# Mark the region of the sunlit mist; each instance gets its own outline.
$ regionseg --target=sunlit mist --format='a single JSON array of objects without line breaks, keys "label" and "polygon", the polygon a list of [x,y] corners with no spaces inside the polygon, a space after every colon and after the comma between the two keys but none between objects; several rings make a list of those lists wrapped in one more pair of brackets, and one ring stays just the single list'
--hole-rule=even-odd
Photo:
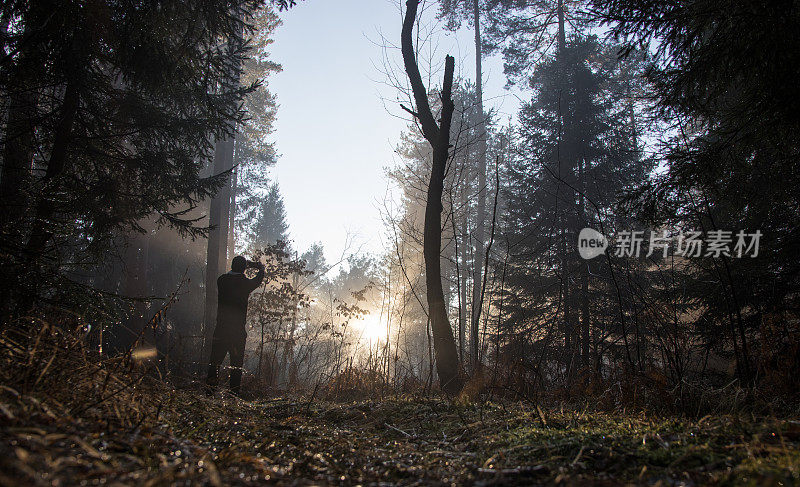
[{"label": "sunlit mist", "polygon": [[374,343],[377,342],[385,342],[387,338],[387,324],[385,318],[382,319],[378,313],[372,313],[364,316],[360,319],[353,322],[354,328],[359,339]]}]

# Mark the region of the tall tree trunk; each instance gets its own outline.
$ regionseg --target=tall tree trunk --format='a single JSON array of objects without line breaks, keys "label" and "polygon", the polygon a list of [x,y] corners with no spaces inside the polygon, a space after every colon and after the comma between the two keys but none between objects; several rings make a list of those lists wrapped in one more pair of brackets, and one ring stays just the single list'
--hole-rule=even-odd
[{"label": "tall tree trunk", "polygon": [[68,161],[67,152],[72,136],[72,126],[79,106],[80,96],[76,82],[72,79],[66,86],[61,115],[55,135],[54,141],[43,182],[45,194],[40,198],[36,208],[35,218],[32,231],[26,249],[29,260],[35,260],[40,256],[52,235],[47,229],[49,225],[48,221],[56,211],[56,202],[49,196],[58,190],[58,179],[64,172]]},{"label": "tall tree trunk", "polygon": [[60,178],[65,171],[68,163],[67,154],[72,137],[72,129],[80,100],[80,95],[76,80],[70,80],[66,86],[59,120],[55,131],[53,144],[44,177],[41,181],[42,188],[35,207],[31,233],[24,248],[24,272],[28,275],[22,279],[24,286],[20,292],[20,299],[16,304],[17,314],[24,314],[31,310],[40,291],[39,287],[38,264],[52,236],[50,229],[52,224],[51,220],[57,211],[57,199],[53,197],[60,191]]},{"label": "tall tree trunk", "polygon": [[431,144],[433,151],[432,169],[428,189],[424,228],[423,253],[425,262],[427,297],[436,361],[437,372],[442,390],[450,394],[458,394],[464,385],[459,365],[457,349],[447,314],[441,278],[441,229],[442,197],[446,164],[449,156],[449,138],[454,106],[451,95],[454,69],[454,59],[451,55],[446,57],[443,85],[441,94],[442,106],[440,125],[437,125],[429,104],[426,89],[423,83],[416,60],[412,38],[413,31],[419,0],[408,0],[401,36],[402,53],[405,67],[412,89],[417,111],[414,115],[418,118],[425,138]]},{"label": "tall tree trunk", "polygon": [[18,223],[22,220],[28,209],[28,203],[25,191],[31,173],[33,158],[33,123],[31,119],[36,111],[37,99],[37,93],[26,89],[27,83],[16,84],[18,92],[11,95],[9,100],[7,120],[3,135],[4,140],[2,174],[0,178],[0,229],[7,235],[15,233],[10,226]]},{"label": "tall tree trunk", "polygon": [[[210,355],[212,337],[216,320],[217,306],[217,290],[216,281],[218,277],[227,267],[227,254],[228,246],[227,241],[229,229],[231,194],[231,179],[229,174],[227,180],[219,191],[211,200],[209,214],[209,224],[211,228],[208,237],[204,317],[204,327],[203,331],[204,341],[201,361]],[[214,175],[230,171],[233,166],[235,127],[229,127],[228,135],[216,142],[213,166]],[[240,77],[240,67],[232,62],[229,66],[227,76],[223,88],[229,90],[239,83]],[[240,31],[238,37],[234,37],[228,40],[228,50],[233,58],[234,44],[242,42]]]},{"label": "tall tree trunk", "polygon": [[[580,353],[582,366],[588,371],[590,364],[590,324],[591,320],[590,313],[589,278],[590,261],[581,262],[581,285],[582,289],[581,294],[581,348]],[[579,197],[580,226],[585,228],[589,225],[586,207],[586,201],[587,185],[586,180],[587,162],[585,158],[582,158],[579,165],[579,186],[582,193]]]},{"label": "tall tree trunk", "polygon": [[[565,241],[561,243],[564,257],[562,257],[562,281],[563,291],[564,321],[565,351],[564,358],[568,378],[571,377],[573,357],[573,334],[574,332],[572,312],[572,299],[570,286],[569,263],[565,256],[568,255],[568,245]],[[562,231],[562,235],[567,233]]]},{"label": "tall tree trunk", "polygon": [[225,142],[224,153],[226,170],[230,171],[226,182],[222,187],[217,195],[220,201],[220,220],[219,225],[220,229],[219,256],[219,264],[221,273],[227,271],[229,262],[228,253],[228,240],[230,232],[231,214],[231,199],[234,174],[232,170],[233,166],[234,144],[234,137],[228,137]]},{"label": "tall tree trunk", "polygon": [[141,299],[149,295],[148,281],[149,247],[149,231],[148,234],[137,236],[130,240],[126,254],[125,271],[126,275],[125,296],[132,298],[137,298],[133,308],[132,315],[128,318],[124,335],[123,350],[128,350],[137,345],[142,348],[155,347],[153,329],[145,329],[150,317],[147,314],[147,303]]},{"label": "tall tree trunk", "polygon": [[[209,213],[209,223],[211,227],[208,237],[206,274],[205,279],[205,301],[203,337],[204,335],[203,360],[209,356],[214,327],[216,322],[217,304],[217,278],[225,269],[228,231],[227,226],[228,215],[229,211],[227,207],[230,200],[230,182],[226,182],[221,190],[211,199]],[[228,150],[233,145],[228,143],[230,139],[223,139],[216,143],[214,159],[214,174],[220,174],[230,169]]]},{"label": "tall tree trunk", "polygon": [[[37,112],[38,92],[32,89],[30,73],[21,72],[13,83],[17,91],[10,94],[5,116],[5,123],[2,135],[3,145],[2,173],[0,175],[0,234],[8,245],[19,246],[24,242],[26,226],[25,222],[31,202],[27,193],[29,186],[34,153],[33,142],[34,129],[32,120]],[[19,281],[19,274],[25,270],[3,258],[3,262],[0,266],[0,319],[4,323],[11,314],[20,290],[15,288],[13,284]]]},{"label": "tall tree trunk", "polygon": [[[236,195],[238,187],[238,167],[232,173],[231,180],[230,205],[229,222],[227,258],[229,262],[235,255],[235,221],[237,208],[236,203]],[[234,152],[234,158],[237,156]]]},{"label": "tall tree trunk", "polygon": [[467,299],[468,275],[467,268],[468,253],[467,251],[469,239],[468,232],[468,217],[466,196],[464,191],[462,191],[462,205],[464,212],[461,223],[461,235],[462,243],[459,250],[460,256],[459,291],[459,350],[461,363],[464,364],[464,353],[467,313]]},{"label": "tall tree trunk", "polygon": [[557,9],[558,26],[557,51],[560,54],[564,52],[565,46],[565,14],[563,0],[558,0]]},{"label": "tall tree trunk", "polygon": [[485,248],[486,194],[487,174],[487,164],[486,160],[487,144],[487,135],[483,106],[482,67],[482,55],[479,0],[473,0],[473,10],[476,80],[476,93],[478,117],[478,148],[477,155],[478,177],[478,195],[475,240],[476,238],[473,278],[470,343],[473,371],[477,370],[479,363],[479,325],[483,307],[481,294],[483,263]]},{"label": "tall tree trunk", "polygon": [[[564,323],[567,376],[569,382],[573,378],[576,352],[580,352],[581,346],[580,326],[577,321],[579,313],[576,307],[576,299],[577,290],[571,287],[571,257],[575,252],[569,247],[573,242],[573,237],[577,238],[577,229],[579,220],[580,210],[574,188],[569,186],[575,183],[576,161],[573,152],[569,150],[568,144],[575,138],[571,136],[572,129],[569,117],[565,117],[565,113],[560,113],[559,153],[559,175],[562,181],[569,183],[564,185],[567,196],[567,200],[563,222],[562,239],[564,246],[562,277],[564,293]],[[556,13],[558,22],[557,43],[558,74],[562,93],[569,92],[566,88],[567,81],[564,75],[564,52],[566,48],[565,33],[565,14],[563,0],[558,0]],[[562,108],[568,104],[561,103]]]},{"label": "tall tree trunk", "polygon": [[[3,145],[3,161],[0,182],[0,229],[6,238],[18,233],[20,229],[16,228],[28,213],[29,203],[25,190],[28,185],[33,163],[34,147],[34,134],[38,109],[39,93],[40,88],[37,84],[40,71],[38,63],[31,59],[31,55],[23,49],[18,61],[16,70],[11,72],[12,79],[8,86],[14,87],[9,94],[4,129],[2,135]],[[26,36],[37,29],[37,15],[32,14],[33,19],[27,19],[25,30]],[[4,42],[8,31],[9,19],[4,16],[1,28]]]}]

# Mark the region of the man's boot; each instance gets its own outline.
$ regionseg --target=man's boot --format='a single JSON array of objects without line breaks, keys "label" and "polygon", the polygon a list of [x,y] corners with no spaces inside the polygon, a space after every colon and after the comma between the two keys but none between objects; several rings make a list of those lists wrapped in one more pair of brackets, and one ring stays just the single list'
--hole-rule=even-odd
[{"label": "man's boot", "polygon": [[241,385],[242,369],[238,367],[232,367],[230,374],[230,388],[232,393],[237,396],[240,396],[241,389]]},{"label": "man's boot", "polygon": [[204,389],[207,396],[213,396],[215,390],[218,384],[218,376],[219,366],[209,365],[207,377]]}]

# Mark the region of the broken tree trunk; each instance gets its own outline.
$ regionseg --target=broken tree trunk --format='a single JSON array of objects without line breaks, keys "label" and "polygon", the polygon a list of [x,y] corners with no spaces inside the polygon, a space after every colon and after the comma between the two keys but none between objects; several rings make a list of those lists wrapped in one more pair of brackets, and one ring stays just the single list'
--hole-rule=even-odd
[{"label": "broken tree trunk", "polygon": [[419,121],[422,128],[423,135],[433,148],[433,159],[426,204],[423,248],[426,276],[427,298],[433,338],[437,372],[442,390],[450,394],[458,394],[463,386],[463,377],[460,371],[457,349],[447,313],[442,286],[440,258],[441,248],[441,213],[443,208],[441,202],[446,164],[449,154],[449,137],[454,105],[451,97],[454,68],[454,59],[451,55],[446,57],[443,85],[441,94],[442,106],[440,125],[437,124],[431,110],[426,89],[422,81],[416,59],[412,38],[413,31],[419,0],[408,0],[401,36],[402,53],[406,72],[413,90],[416,112],[409,110]]}]

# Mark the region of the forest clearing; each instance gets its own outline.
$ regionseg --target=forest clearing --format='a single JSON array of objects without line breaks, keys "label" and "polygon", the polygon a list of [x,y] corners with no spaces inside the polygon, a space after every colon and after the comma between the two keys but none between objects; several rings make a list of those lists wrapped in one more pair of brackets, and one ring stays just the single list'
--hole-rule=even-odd
[{"label": "forest clearing", "polygon": [[800,2],[786,0],[0,0],[0,486],[171,485],[520,485],[771,486],[800,485],[800,67]]}]

